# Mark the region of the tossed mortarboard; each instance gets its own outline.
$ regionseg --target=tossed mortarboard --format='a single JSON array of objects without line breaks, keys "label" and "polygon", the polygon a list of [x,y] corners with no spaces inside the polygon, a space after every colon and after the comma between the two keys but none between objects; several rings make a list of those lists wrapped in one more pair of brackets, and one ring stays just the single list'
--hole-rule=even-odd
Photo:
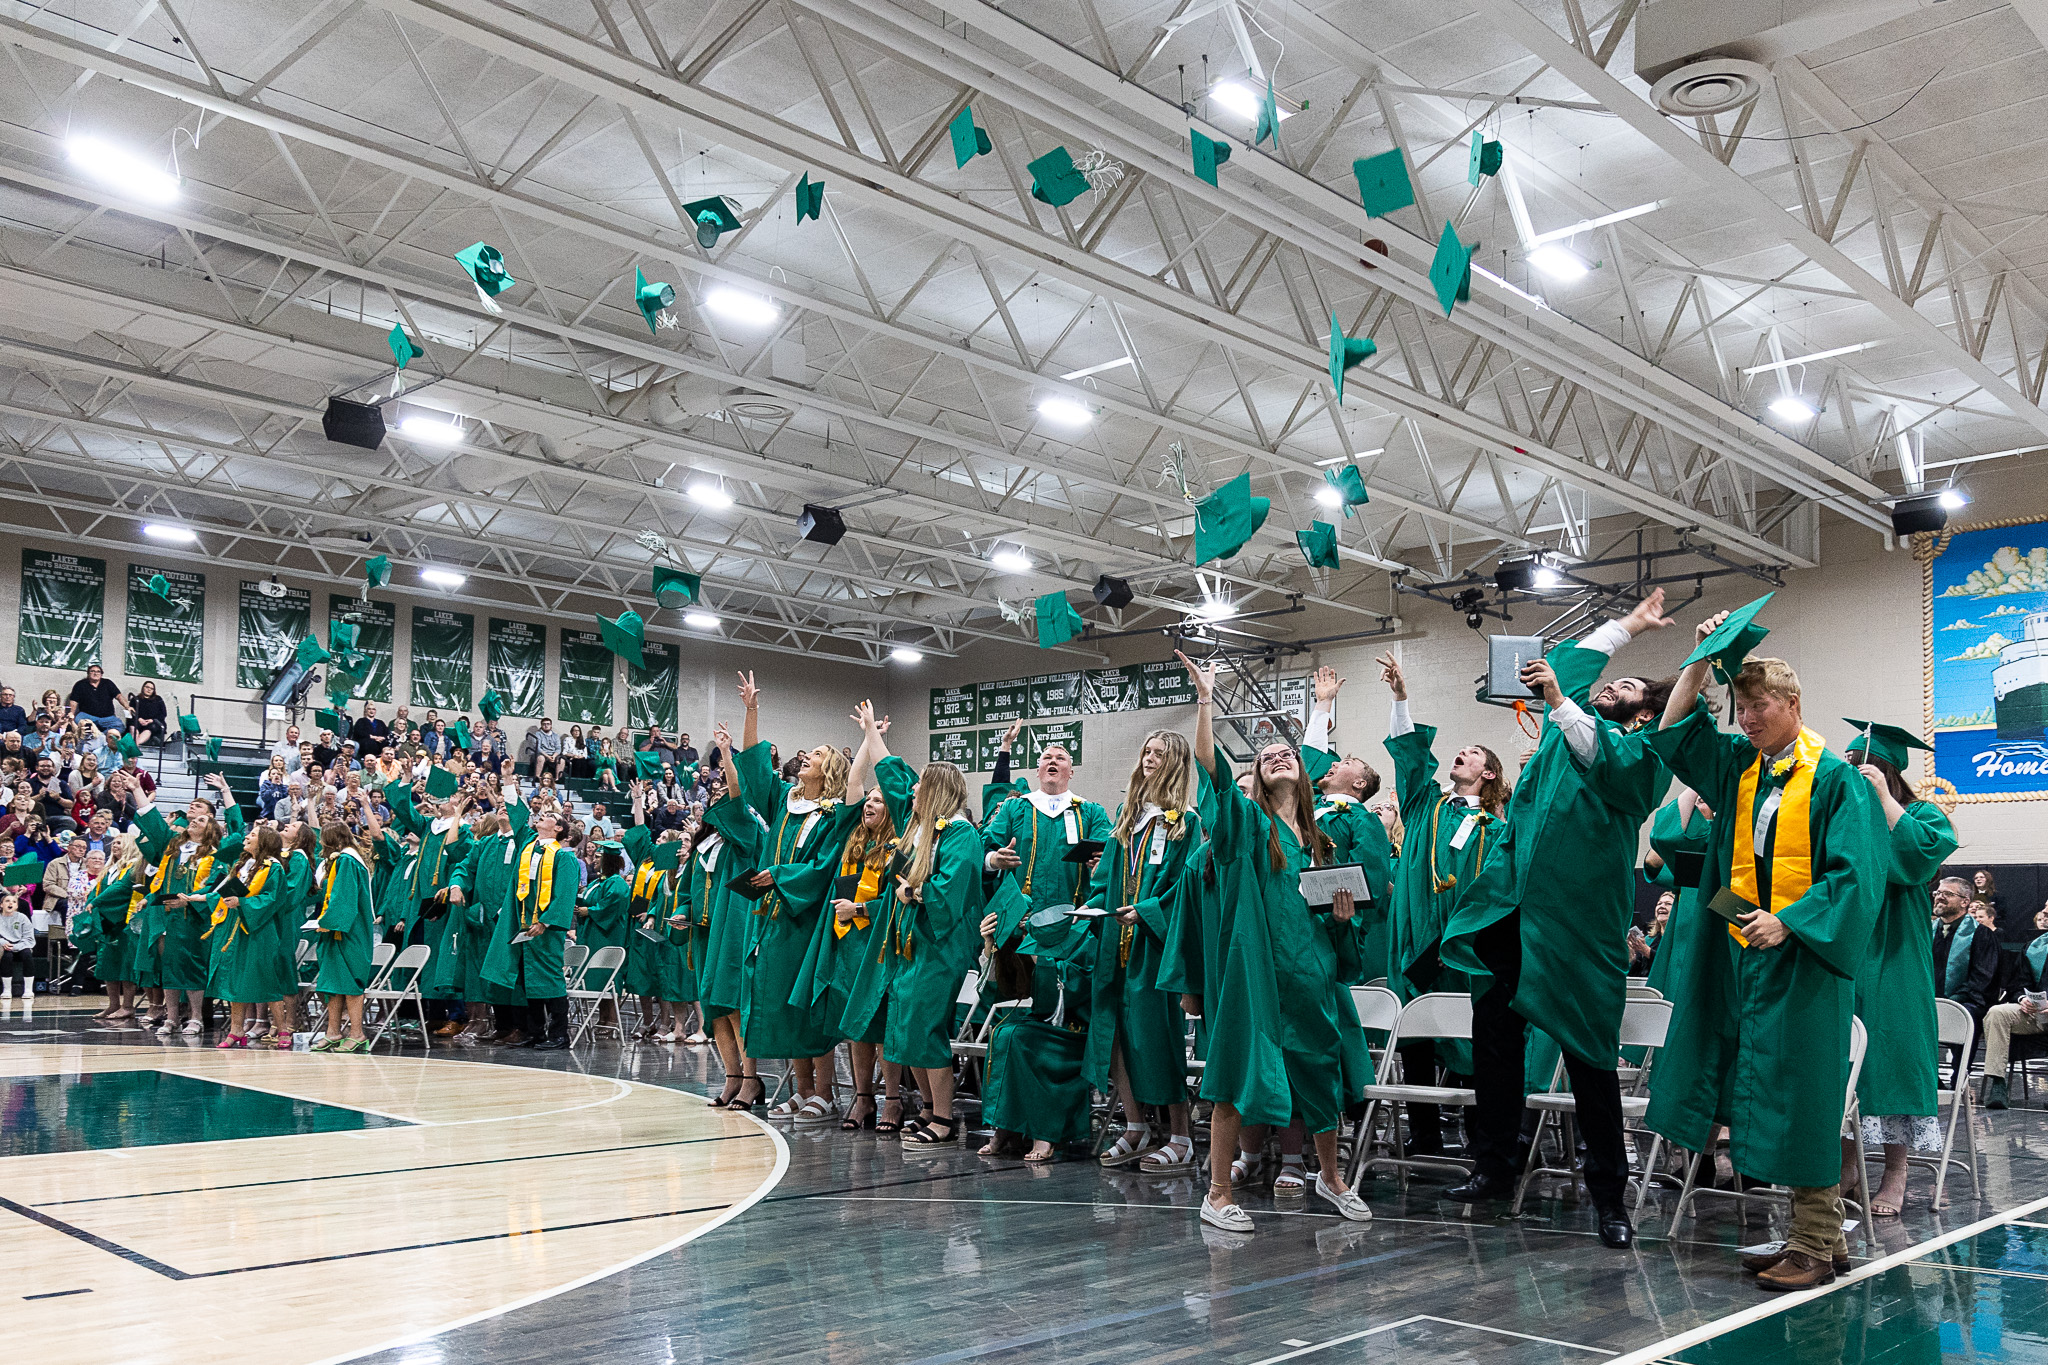
[{"label": "tossed mortarboard", "polygon": [[330,666],[326,682],[326,692],[330,705],[338,709],[343,708],[352,700],[361,680]]},{"label": "tossed mortarboard", "polygon": [[1213,186],[1218,184],[1217,169],[1229,160],[1231,149],[1228,142],[1210,138],[1198,130],[1190,129],[1190,139],[1193,168],[1198,177]]},{"label": "tossed mortarboard", "polygon": [[181,734],[190,735],[198,735],[203,733],[203,727],[196,714],[180,714],[178,719]]},{"label": "tossed mortarboard", "polygon": [[662,312],[674,304],[676,295],[673,285],[663,282],[649,282],[642,271],[636,265],[635,276],[635,303],[653,334],[658,334]]},{"label": "tossed mortarboard", "polygon": [[1337,568],[1340,564],[1335,525],[1313,519],[1308,528],[1296,532],[1297,542],[1309,566],[1316,568]]},{"label": "tossed mortarboard", "polygon": [[217,736],[208,736],[205,742],[205,751],[207,760],[217,762],[219,758],[221,749],[221,738]]},{"label": "tossed mortarboard", "polygon": [[1476,188],[1483,178],[1497,174],[1502,164],[1504,148],[1500,142],[1486,140],[1482,134],[1476,130],[1472,133],[1468,161],[1468,183]]},{"label": "tossed mortarboard", "polygon": [[1353,516],[1352,507],[1368,504],[1370,499],[1360,471],[1355,465],[1347,463],[1325,471],[1325,481],[1336,490],[1345,518]]},{"label": "tossed mortarboard", "polygon": [[669,610],[700,601],[701,575],[691,574],[656,564],[652,569],[651,590],[658,605]]},{"label": "tossed mortarboard", "polygon": [[318,709],[316,713],[316,725],[339,736],[345,736],[349,728],[348,718],[344,713],[331,709]]},{"label": "tossed mortarboard", "polygon": [[1064,206],[1088,191],[1091,187],[1087,179],[1076,167],[1070,154],[1064,146],[1059,146],[1026,164],[1033,178],[1032,197],[1057,207]]},{"label": "tossed mortarboard", "polygon": [[9,886],[19,886],[39,883],[44,875],[44,863],[35,853],[29,852],[7,864],[4,869],[0,869],[0,883]]},{"label": "tossed mortarboard", "polygon": [[1741,669],[1750,651],[1768,635],[1768,629],[1754,624],[1755,615],[1775,596],[1774,591],[1735,610],[1699,644],[1684,662],[1685,667],[1708,658],[1713,660],[1716,673],[1723,683],[1729,682]]},{"label": "tossed mortarboard", "polygon": [[1845,752],[1854,753],[1860,750],[1872,758],[1882,760],[1903,771],[1910,759],[1910,750],[1917,749],[1931,753],[1935,752],[1934,746],[1921,739],[1916,733],[1894,725],[1844,717],[1845,722],[1860,731],[1851,741]]},{"label": "tossed mortarboard", "polygon": [[391,574],[391,565],[388,556],[378,555],[365,561],[363,571],[365,585],[362,595],[365,601],[369,589],[387,587]]},{"label": "tossed mortarboard", "polygon": [[115,749],[125,758],[140,758],[141,754],[140,746],[132,736],[124,731],[116,738]]},{"label": "tossed mortarboard", "polygon": [[1333,311],[1330,316],[1329,351],[1328,369],[1337,401],[1341,404],[1343,397],[1343,377],[1346,372],[1377,352],[1376,342],[1369,338],[1354,338],[1346,336],[1339,322],[1337,314]]},{"label": "tossed mortarboard", "polygon": [[695,235],[700,246],[708,251],[714,248],[720,235],[740,229],[741,223],[722,195],[685,203],[684,210],[695,227]]},{"label": "tossed mortarboard", "polygon": [[1250,471],[1245,471],[1196,503],[1195,557],[1198,566],[1235,555],[1262,526],[1270,509],[1271,499],[1250,494]]},{"label": "tossed mortarboard", "polygon": [[1353,167],[1359,186],[1362,203],[1370,218],[1385,216],[1416,203],[1402,150],[1396,148],[1373,157],[1355,160]]},{"label": "tossed mortarboard", "polygon": [[149,592],[168,604],[174,602],[169,582],[162,573],[152,574],[146,586]]},{"label": "tossed mortarboard", "polygon": [[1020,777],[1010,782],[1004,783],[990,782],[984,786],[981,797],[983,823],[987,821],[1001,804],[1012,796],[1024,794],[1030,790],[1028,778]]},{"label": "tossed mortarboard", "polygon": [[475,287],[479,300],[487,310],[495,315],[503,310],[495,303],[495,297],[517,283],[505,266],[502,253],[485,242],[479,241],[456,253],[455,257]]},{"label": "tossed mortarboard", "polygon": [[420,358],[425,352],[404,333],[402,324],[395,324],[386,338],[399,370],[405,369],[413,359]]},{"label": "tossed mortarboard", "polygon": [[302,669],[308,670],[332,657],[330,653],[315,636],[309,635],[299,642],[296,653],[298,662]]},{"label": "tossed mortarboard", "polygon": [[638,613],[626,609],[615,619],[604,618],[601,614],[596,616],[602,641],[608,650],[631,663],[638,664],[643,663],[644,623]]},{"label": "tossed mortarboard", "polygon": [[503,713],[503,705],[501,695],[493,688],[488,688],[476,704],[485,721],[497,720]]},{"label": "tossed mortarboard", "polygon": [[651,750],[634,750],[634,775],[636,779],[652,780],[661,778],[664,762],[659,753]]},{"label": "tossed mortarboard", "polygon": [[988,133],[974,123],[971,106],[964,106],[949,124],[949,135],[956,162],[956,169],[964,167],[972,157],[992,152],[992,142]]},{"label": "tossed mortarboard", "polygon": [[825,188],[824,181],[813,182],[806,172],[801,178],[796,191],[796,205],[797,221],[816,220],[820,217]]},{"label": "tossed mortarboard", "polygon": [[648,860],[649,864],[659,871],[673,871],[680,868],[682,844],[680,840],[668,840],[657,844]]},{"label": "tossed mortarboard", "polygon": [[471,751],[477,746],[465,718],[458,718],[448,732],[451,736],[455,750],[463,752]]},{"label": "tossed mortarboard", "polygon": [[359,625],[355,623],[331,620],[329,631],[329,650],[338,655],[353,652],[359,637]]},{"label": "tossed mortarboard", "polygon": [[1428,275],[1447,317],[1451,315],[1455,303],[1467,301],[1470,293],[1471,261],[1477,246],[1467,247],[1459,239],[1453,224],[1447,219]]},{"label": "tossed mortarboard", "polygon": [[1050,648],[1064,643],[1082,634],[1085,628],[1085,621],[1070,603],[1063,590],[1039,596],[1035,604],[1037,639],[1040,648]]},{"label": "tossed mortarboard", "polygon": [[1278,135],[1280,123],[1276,97],[1269,74],[1255,129],[1254,146],[1258,146],[1270,137],[1277,152],[1279,146]]},{"label": "tossed mortarboard", "polygon": [[428,796],[433,799],[444,800],[459,790],[460,782],[456,774],[446,767],[436,764],[430,768],[426,776],[425,787]]}]

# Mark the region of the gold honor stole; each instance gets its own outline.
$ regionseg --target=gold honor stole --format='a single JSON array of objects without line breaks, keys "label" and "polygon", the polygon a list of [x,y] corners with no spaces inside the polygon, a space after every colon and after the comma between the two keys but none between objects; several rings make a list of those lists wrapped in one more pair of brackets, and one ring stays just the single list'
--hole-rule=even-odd
[{"label": "gold honor stole", "polygon": [[[879,892],[881,877],[889,857],[886,844],[882,850],[882,862],[874,864],[860,863],[851,858],[842,859],[839,876],[860,875],[854,895],[851,898],[857,906],[863,906],[876,897]],[[853,927],[867,929],[870,923],[869,917],[857,911],[853,920],[849,922],[839,921],[834,913],[833,934],[842,940]]]},{"label": "gold honor stole", "polygon": [[636,871],[630,894],[631,905],[640,907],[643,911],[654,898],[663,872],[654,866],[651,860],[639,867]]},{"label": "gold honor stole", "polygon": [[[169,871],[176,863],[179,849],[175,846],[166,852],[150,883],[149,892],[155,894],[161,891]],[[202,888],[214,862],[214,855],[210,854],[195,859],[190,887]]]},{"label": "gold honor stole", "polygon": [[[1806,894],[1812,886],[1811,802],[1815,772],[1826,742],[1812,730],[1801,728],[1790,763],[1793,767],[1774,817],[1776,834],[1773,845],[1769,903],[1766,907],[1758,893],[1753,814],[1765,758],[1760,752],[1740,780],[1737,809],[1745,814],[1735,824],[1729,888],[1745,900],[1776,915]],[[1728,932],[1746,948],[1750,944],[1732,923]]]},{"label": "gold honor stole", "polygon": [[[254,896],[262,891],[275,860],[266,860],[248,883],[246,896]],[[226,921],[231,912],[226,906],[217,906],[212,914],[209,928],[201,935],[202,939],[209,938],[214,930]],[[237,935],[248,936],[246,925],[238,915],[234,926],[221,946],[221,951],[226,952],[231,948]]]},{"label": "gold honor stole", "polygon": [[532,888],[536,861],[539,866],[539,896],[532,915],[522,919],[522,928],[530,930],[538,924],[545,907],[551,900],[555,865],[554,854],[561,847],[557,841],[547,841],[539,846],[539,858],[522,858],[516,892],[519,905],[524,911],[529,893]]}]

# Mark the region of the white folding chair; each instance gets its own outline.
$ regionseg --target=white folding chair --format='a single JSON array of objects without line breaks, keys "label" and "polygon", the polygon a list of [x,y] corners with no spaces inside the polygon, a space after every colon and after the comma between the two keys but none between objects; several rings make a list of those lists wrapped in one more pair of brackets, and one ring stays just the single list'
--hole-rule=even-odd
[{"label": "white folding chair", "polygon": [[592,951],[586,944],[569,944],[564,947],[563,959],[565,980],[572,989],[578,986]]},{"label": "white folding chair", "polygon": [[[609,1000],[613,1004],[615,1018],[620,1018],[618,984],[625,961],[625,948],[617,946],[606,946],[592,951],[585,948],[586,959],[568,992],[570,1010],[583,1006],[582,1018],[571,1041],[573,1048],[601,1013],[602,1002]],[[620,1024],[598,1025],[611,1028],[623,1038]]]},{"label": "white folding chair", "polygon": [[[1530,1144],[1528,1160],[1518,1182],[1512,1212],[1519,1216],[1529,1185],[1540,1175],[1576,1178],[1581,1174],[1571,1163],[1577,1145],[1573,1126],[1577,1114],[1575,1094],[1561,1087],[1567,1072],[1561,1056],[1547,1091],[1529,1094],[1525,1106],[1539,1115],[1537,1129]],[[1623,1126],[1643,1120],[1649,1100],[1641,1090],[1657,1049],[1663,1048],[1674,1006],[1660,997],[1656,999],[1631,999],[1625,1003],[1620,1029],[1620,1046],[1645,1049],[1642,1063],[1633,1069],[1633,1085],[1621,1099]],[[1635,1207],[1639,1214],[1656,1168],[1663,1138],[1653,1134],[1650,1150],[1642,1164]],[[1565,1165],[1557,1168],[1539,1166],[1541,1146],[1546,1129],[1557,1131]]]},{"label": "white folding chair", "polygon": [[[1366,1170],[1385,1165],[1402,1171],[1423,1165],[1469,1173],[1471,1161],[1443,1156],[1408,1156],[1402,1134],[1405,1105],[1419,1103],[1471,1108],[1477,1101],[1473,1089],[1398,1080],[1400,1047],[1416,1040],[1469,1040],[1471,1036],[1471,1000],[1465,993],[1431,992],[1410,999],[1393,1021],[1374,1083],[1366,1087],[1367,1109],[1360,1121],[1360,1139],[1355,1143],[1348,1180],[1355,1188]],[[1373,1156],[1371,1137],[1376,1113],[1382,1105],[1392,1106],[1389,1121],[1390,1156]]]},{"label": "white folding chair", "polygon": [[[372,1051],[399,1016],[407,1000],[414,1004],[420,1025],[423,1045],[430,1052],[431,1041],[424,1014],[424,1004],[420,989],[422,974],[431,954],[431,948],[425,944],[414,944],[391,958],[378,978],[364,993],[365,1008],[374,1002],[382,1006],[377,1030],[371,1041]],[[383,944],[378,946],[389,951],[393,945]]]},{"label": "white folding chair", "polygon": [[[1868,1212],[1869,1193],[1862,1142],[1857,1087],[1867,1044],[1867,1031],[1861,1019],[1852,1016],[1847,1058],[1849,1063],[1844,1106],[1843,1136],[1852,1143],[1857,1198],[1849,1201],[1860,1213],[1859,1232],[1867,1246],[1875,1244]],[[1690,1207],[1697,1217],[1697,1200],[1703,1196],[1726,1198],[1741,1203],[1751,1200],[1789,1200],[1789,1193],[1775,1187],[1768,1190],[1722,1190],[1696,1183],[1704,1154],[1694,1153],[1689,1161],[1679,1200],[1671,1216],[1671,1226],[1675,1229]]]},{"label": "white folding chair", "polygon": [[[1385,986],[1368,984],[1349,988],[1353,1004],[1361,1028],[1368,1032],[1391,1033],[1401,1011],[1401,1003],[1393,991]],[[1369,1049],[1377,1067],[1386,1050],[1384,1045],[1378,1049]]]},{"label": "white folding chair", "polygon": [[[1936,1210],[1946,1207],[1945,1184],[1950,1165],[1964,1165],[1969,1172],[1974,1199],[1981,1199],[1974,1124],[1976,1107],[1975,1090],[1969,1083],[1970,1062],[1976,1039],[1976,1020],[1968,1009],[1952,999],[1936,998],[1938,1043],[1943,1051],[1953,1047],[1957,1059],[1950,1086],[1940,1087],[1937,1069],[1937,1112],[1949,1111],[1940,1157],[1909,1155],[1908,1162],[1933,1168],[1937,1174],[1932,1206]],[[1953,1156],[1959,1125],[1964,1131],[1968,1160]]]},{"label": "white folding chair", "polygon": [[1626,1000],[1661,1000],[1665,998],[1661,991],[1646,984],[1639,984],[1631,980],[1626,988]]}]

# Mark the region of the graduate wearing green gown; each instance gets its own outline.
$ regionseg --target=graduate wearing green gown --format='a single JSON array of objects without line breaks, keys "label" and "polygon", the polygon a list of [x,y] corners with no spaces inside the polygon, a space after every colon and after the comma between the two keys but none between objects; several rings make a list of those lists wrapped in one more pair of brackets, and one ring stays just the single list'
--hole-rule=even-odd
[{"label": "graduate wearing green gown", "polygon": [[1690,788],[1684,788],[1658,808],[1652,818],[1649,844],[1661,864],[1652,882],[1674,893],[1674,904],[1658,940],[1646,984],[1669,998],[1671,981],[1676,977],[1686,938],[1679,927],[1705,911],[1700,899],[1698,885],[1680,886],[1673,870],[1678,855],[1705,857],[1711,851],[1713,834],[1711,808],[1703,806]]},{"label": "graduate wearing green gown", "polygon": [[402,888],[391,898],[399,918],[386,922],[385,930],[400,929],[405,943],[424,942],[433,950],[420,982],[422,995],[429,1000],[472,999],[463,994],[468,975],[463,917],[452,913],[444,892],[467,857],[470,834],[462,819],[469,799],[459,793],[442,802],[428,798],[429,810],[422,812],[409,782],[395,780],[384,788],[391,812],[390,828],[398,835],[418,838],[420,851],[405,870]]},{"label": "graduate wearing green gown", "polygon": [[201,798],[171,822],[152,803],[137,807],[135,823],[146,856],[156,863],[148,883],[145,950],[153,956],[157,983],[165,990],[166,1031],[176,1022],[176,992],[186,995],[188,1025],[200,1021],[200,1008],[210,970],[210,953],[206,937],[209,913],[204,896],[212,883],[225,875],[241,849],[246,824],[238,806],[224,799],[225,816],[215,817],[206,808],[213,804]]},{"label": "graduate wearing green gown", "polygon": [[[1840,1194],[1841,1136],[1854,991],[1882,906],[1884,880],[1865,873],[1890,864],[1883,816],[1865,778],[1802,724],[1798,677],[1783,661],[1758,659],[1740,665],[1732,683],[1740,734],[1723,734],[1696,700],[1708,680],[1709,658],[1702,657],[1683,671],[1653,744],[1673,772],[1715,810],[1715,844],[1699,890],[1709,905],[1724,888],[1754,907],[1733,923],[1709,912],[1680,927],[1687,940],[1674,987],[1675,1014],[1652,1080],[1648,1127],[1693,1152],[1707,1151],[1716,1123],[1728,1124],[1731,1160],[1740,1174],[1792,1188],[1793,1214],[1786,1255],[1758,1276],[1762,1289],[1795,1289],[1832,1281],[1835,1257],[1846,1259]],[[1701,625],[1702,639],[1734,668],[1753,639],[1705,638],[1729,616],[1722,612]]]},{"label": "graduate wearing green gown", "polygon": [[[208,897],[212,951],[209,995],[235,1005],[269,1004],[297,990],[290,957],[282,955],[276,925],[302,907],[291,904],[291,881],[274,830],[260,829],[252,843],[251,855],[235,865],[231,873],[247,888],[246,895],[225,898],[216,893]],[[246,1039],[246,1033],[231,1026],[230,1038]]]},{"label": "graduate wearing green gown", "polygon": [[573,928],[580,876],[575,853],[558,842],[561,815],[552,808],[528,815],[527,838],[514,857],[515,877],[505,914],[500,914],[486,958],[484,979],[518,992],[529,1002],[528,1041],[533,1041],[535,1028],[545,1028],[545,1039],[532,1045],[549,1051],[569,1047],[564,951],[569,931]]},{"label": "graduate wearing green gown", "polygon": [[[1014,794],[1001,801],[982,826],[987,874],[984,892],[992,901],[1002,882],[1015,883],[1024,898],[997,928],[996,941],[1001,946],[1016,946],[1024,919],[1050,906],[1079,904],[1087,895],[1092,873],[1087,865],[1066,860],[1073,847],[1084,840],[1107,843],[1112,820],[1101,804],[1081,799],[1069,790],[1074,763],[1064,746],[1051,745],[1041,752],[1037,769],[1038,790]],[[1033,1014],[1048,1017],[1058,997],[1058,972],[1043,960],[1034,970]]]},{"label": "graduate wearing green gown", "polygon": [[[667,919],[672,912],[665,907],[675,899],[673,884],[680,880],[670,874],[679,866],[680,843],[658,866],[655,859],[657,844],[651,831],[643,823],[624,830],[620,843],[626,859],[625,876],[628,886],[625,914],[627,959],[622,990],[642,999],[642,1039],[654,1039],[658,1033],[659,1004],[678,1003],[695,997],[678,995],[681,938]],[[679,1016],[672,1025],[680,1026]]]},{"label": "graduate wearing green gown", "polygon": [[711,801],[681,871],[680,906],[691,922],[686,938],[686,958],[695,974],[698,1003],[706,1030],[711,1034],[725,1073],[724,1087],[712,1106],[747,1110],[766,1093],[738,1027],[744,963],[754,935],[754,902],[733,891],[728,883],[755,870],[765,830],[745,802],[727,793]]},{"label": "graduate wearing green gown", "polygon": [[[363,1027],[363,995],[374,975],[373,952],[378,937],[373,882],[368,858],[345,826],[334,824],[322,829],[323,861],[316,874],[314,919],[318,922],[318,971],[313,988],[327,998],[326,1036],[311,1049],[318,1051],[368,1052],[369,1043]],[[342,1036],[341,1018],[346,1011],[348,1035]]]},{"label": "graduate wearing green gown", "polygon": [[493,1009],[493,1031],[482,1040],[495,1045],[514,1046],[526,1040],[527,999],[516,986],[509,987],[487,979],[482,969],[501,920],[510,916],[516,876],[515,859],[518,848],[524,844],[530,809],[522,800],[509,800],[503,812],[481,815],[471,828],[468,850],[449,880],[450,917],[459,913],[463,923],[465,963],[464,1000],[488,1004]]}]

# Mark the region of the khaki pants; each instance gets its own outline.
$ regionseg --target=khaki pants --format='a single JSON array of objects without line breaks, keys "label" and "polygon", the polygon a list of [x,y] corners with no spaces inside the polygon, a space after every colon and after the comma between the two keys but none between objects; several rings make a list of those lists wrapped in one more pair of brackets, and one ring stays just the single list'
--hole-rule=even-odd
[{"label": "khaki pants", "polygon": [[2010,1040],[2014,1034],[2037,1035],[2048,1031],[2048,1016],[2037,1014],[2030,1017],[2023,1014],[2018,1004],[2002,1004],[1991,1007],[1982,1022],[1985,1041],[1985,1073],[1987,1077],[2003,1079],[2007,1075]]},{"label": "khaki pants", "polygon": [[1846,1238],[1842,1230],[1844,1207],[1840,1194],[1840,1184],[1827,1187],[1791,1187],[1791,1220],[1788,1241],[1789,1248],[1816,1260],[1826,1261],[1838,1255],[1847,1256]]}]

